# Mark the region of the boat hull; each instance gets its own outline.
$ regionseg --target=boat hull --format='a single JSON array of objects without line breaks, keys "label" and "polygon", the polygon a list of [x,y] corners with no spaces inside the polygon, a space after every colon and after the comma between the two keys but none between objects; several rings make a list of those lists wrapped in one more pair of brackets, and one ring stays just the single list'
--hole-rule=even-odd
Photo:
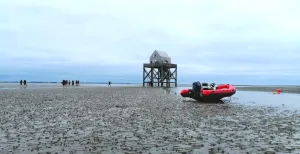
[{"label": "boat hull", "polygon": [[183,89],[180,94],[181,94],[182,97],[188,97],[194,99],[198,101],[206,102],[207,101],[219,101],[223,98],[228,97],[230,97],[236,93],[235,87],[231,85],[227,84],[226,85],[222,85],[218,86],[215,90],[211,89],[205,90],[195,91],[191,89]]}]

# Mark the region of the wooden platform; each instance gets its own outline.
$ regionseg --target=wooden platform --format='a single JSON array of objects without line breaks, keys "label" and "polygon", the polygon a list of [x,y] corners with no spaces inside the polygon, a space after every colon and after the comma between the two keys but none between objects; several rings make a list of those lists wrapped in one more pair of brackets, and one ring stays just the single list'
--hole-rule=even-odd
[{"label": "wooden platform", "polygon": [[160,68],[164,67],[165,68],[177,68],[177,64],[165,63],[144,63],[143,66],[145,68]]},{"label": "wooden platform", "polygon": [[[144,63],[143,66],[143,86],[144,88],[146,83],[149,86],[154,86],[163,87],[164,84],[166,87],[170,87],[172,83],[173,84],[177,87],[177,64],[165,63]],[[151,70],[146,70],[149,69]]]}]

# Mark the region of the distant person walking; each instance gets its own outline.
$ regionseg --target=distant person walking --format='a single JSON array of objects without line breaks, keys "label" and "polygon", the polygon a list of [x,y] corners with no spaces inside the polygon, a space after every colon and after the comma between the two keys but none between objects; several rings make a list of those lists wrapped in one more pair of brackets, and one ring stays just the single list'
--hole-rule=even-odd
[{"label": "distant person walking", "polygon": [[108,84],[108,86],[111,86],[111,81],[109,81]]},{"label": "distant person walking", "polygon": [[25,80],[23,82],[25,87],[27,85],[27,81]]},{"label": "distant person walking", "polygon": [[62,80],[62,85],[65,86],[67,85],[67,80]]},{"label": "distant person walking", "polygon": [[68,83],[69,87],[71,83],[69,79]]},{"label": "distant person walking", "polygon": [[72,80],[72,86],[74,86],[74,80]]},{"label": "distant person walking", "polygon": [[23,84],[23,80],[20,80],[20,86],[24,85]]}]

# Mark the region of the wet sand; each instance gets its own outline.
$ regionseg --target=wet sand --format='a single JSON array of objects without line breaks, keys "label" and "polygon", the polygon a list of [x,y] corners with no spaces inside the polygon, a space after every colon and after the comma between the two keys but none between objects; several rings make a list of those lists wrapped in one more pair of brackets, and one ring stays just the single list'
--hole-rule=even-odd
[{"label": "wet sand", "polygon": [[295,109],[288,109],[284,106],[259,106],[240,103],[238,97],[231,102],[222,104],[210,104],[198,103],[191,100],[182,98],[178,95],[168,94],[162,88],[114,87],[86,87],[76,88],[66,87],[68,88],[31,89],[0,91],[0,103],[1,107],[0,114],[0,153],[102,153],[211,153],[263,153],[267,152],[272,153],[299,153],[300,143],[299,125],[300,119],[299,112]]}]

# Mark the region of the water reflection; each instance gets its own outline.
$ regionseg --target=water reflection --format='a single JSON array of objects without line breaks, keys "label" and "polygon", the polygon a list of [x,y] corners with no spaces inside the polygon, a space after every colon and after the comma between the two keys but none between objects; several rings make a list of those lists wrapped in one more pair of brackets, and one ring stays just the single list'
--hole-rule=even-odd
[{"label": "water reflection", "polygon": [[[207,104],[222,104],[227,103],[229,102],[225,99],[224,100],[214,101],[210,101],[202,102],[200,103]],[[184,102],[199,103],[201,102],[191,99],[187,99],[182,101]]]},{"label": "water reflection", "polygon": [[181,92],[177,92],[175,89],[177,88],[162,88],[165,90],[166,94],[174,94],[176,95]]}]

